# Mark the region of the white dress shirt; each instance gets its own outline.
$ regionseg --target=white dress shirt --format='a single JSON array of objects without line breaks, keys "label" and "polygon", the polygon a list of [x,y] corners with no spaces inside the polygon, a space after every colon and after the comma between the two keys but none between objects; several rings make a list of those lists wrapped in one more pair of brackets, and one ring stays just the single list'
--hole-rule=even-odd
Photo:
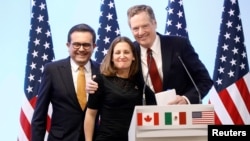
[{"label": "white dress shirt", "polygon": [[[72,59],[72,57],[70,60],[72,72],[73,80],[75,88],[75,91],[77,91],[77,77],[79,70],[78,72],[79,65],[76,64]],[[93,79],[92,78],[91,65],[89,60],[86,65],[84,67],[85,74],[86,84],[90,81],[89,80]],[[87,97],[88,99],[88,95],[87,93]]]},{"label": "white dress shirt", "polygon": [[[150,49],[152,50],[152,56],[153,56],[156,63],[157,68],[162,81],[163,77],[162,66],[162,56],[161,52],[160,39],[158,35],[157,35],[153,44]],[[142,69],[144,80],[148,86],[150,86],[151,89],[154,90],[151,80],[150,75],[149,77],[148,72],[147,55],[147,49],[149,49],[142,46],[140,46],[141,52],[141,57],[140,55],[141,59],[142,63],[141,62],[142,68]],[[147,77],[148,74],[148,79]]]}]

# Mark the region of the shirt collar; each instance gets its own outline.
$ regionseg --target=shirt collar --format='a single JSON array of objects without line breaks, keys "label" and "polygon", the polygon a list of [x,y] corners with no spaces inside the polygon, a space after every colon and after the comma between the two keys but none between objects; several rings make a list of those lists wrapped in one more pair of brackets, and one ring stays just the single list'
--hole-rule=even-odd
[{"label": "shirt collar", "polygon": [[[74,72],[77,72],[78,71],[79,65],[75,63],[75,62],[71,57],[70,59],[71,67]],[[89,60],[84,66],[85,69],[83,69],[87,72],[90,72],[91,71],[91,67],[90,62]]]},{"label": "shirt collar", "polygon": [[[159,49],[160,44],[160,40],[159,35],[156,35],[156,37],[150,49],[151,49],[154,54],[158,54],[156,53],[160,52],[160,47]],[[146,48],[142,46],[140,46],[141,51],[141,55],[143,56],[147,55],[147,48]]]}]

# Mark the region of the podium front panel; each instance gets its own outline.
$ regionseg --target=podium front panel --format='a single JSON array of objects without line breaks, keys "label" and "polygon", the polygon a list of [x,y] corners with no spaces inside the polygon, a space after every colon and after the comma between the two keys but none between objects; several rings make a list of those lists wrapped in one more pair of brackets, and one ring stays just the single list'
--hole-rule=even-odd
[{"label": "podium front panel", "polygon": [[163,141],[173,140],[177,141],[190,140],[194,141],[197,140],[201,141],[202,140],[207,140],[207,128],[209,124],[214,124],[214,110],[213,105],[193,104],[191,105],[178,105],[156,106],[136,106],[133,115],[129,131],[129,141],[138,141],[142,140],[145,141],[149,140],[158,141],[165,140]]}]

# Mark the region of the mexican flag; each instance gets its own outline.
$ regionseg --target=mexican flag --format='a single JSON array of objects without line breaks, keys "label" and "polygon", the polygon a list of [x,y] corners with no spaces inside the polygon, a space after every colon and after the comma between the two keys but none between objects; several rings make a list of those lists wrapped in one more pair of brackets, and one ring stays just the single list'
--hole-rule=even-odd
[{"label": "mexican flag", "polygon": [[154,126],[159,125],[159,114],[158,112],[155,112],[151,113],[137,113],[137,125],[140,126]]},{"label": "mexican flag", "polygon": [[187,124],[186,117],[186,112],[165,112],[165,125],[183,125]]}]

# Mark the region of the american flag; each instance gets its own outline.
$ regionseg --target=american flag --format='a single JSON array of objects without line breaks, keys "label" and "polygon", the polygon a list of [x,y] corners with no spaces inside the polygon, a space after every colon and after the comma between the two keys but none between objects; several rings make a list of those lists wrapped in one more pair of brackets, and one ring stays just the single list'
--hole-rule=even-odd
[{"label": "american flag", "polygon": [[[52,61],[54,59],[54,55],[52,41],[48,17],[46,1],[44,0],[33,0],[31,4],[32,5],[31,22],[29,37],[28,48],[26,68],[25,77],[24,88],[24,92],[25,96],[23,106],[22,104],[20,115],[20,132],[18,138],[19,141],[29,141],[31,138],[31,121],[35,106],[37,98],[38,87],[39,87],[41,81],[41,77],[45,64]],[[48,114],[48,121],[48,130],[50,126],[50,117]]]},{"label": "american flag", "polygon": [[166,7],[167,12],[167,16],[165,32],[166,35],[173,35],[187,37],[188,39],[188,34],[186,22],[185,17],[184,11],[183,2],[182,0],[169,0],[167,8]]},{"label": "american flag", "polygon": [[209,102],[214,105],[215,113],[215,124],[250,124],[250,92],[249,94],[250,86],[250,81],[249,68],[247,56],[246,48],[244,44],[244,39],[243,30],[238,2],[237,0],[225,0],[222,15],[222,21],[220,27],[220,31],[216,57],[215,64],[213,80],[214,80],[214,85],[212,89]]},{"label": "american flag", "polygon": [[193,112],[192,113],[192,124],[214,124],[214,111],[195,111]]},{"label": "american flag", "polygon": [[118,23],[117,18],[116,10],[114,0],[101,0],[100,14],[99,21],[99,25],[97,39],[97,47],[95,51],[95,56],[94,60],[98,62],[99,63],[101,63],[104,57],[107,53],[109,47],[112,41],[118,36],[120,36],[120,32]]}]

